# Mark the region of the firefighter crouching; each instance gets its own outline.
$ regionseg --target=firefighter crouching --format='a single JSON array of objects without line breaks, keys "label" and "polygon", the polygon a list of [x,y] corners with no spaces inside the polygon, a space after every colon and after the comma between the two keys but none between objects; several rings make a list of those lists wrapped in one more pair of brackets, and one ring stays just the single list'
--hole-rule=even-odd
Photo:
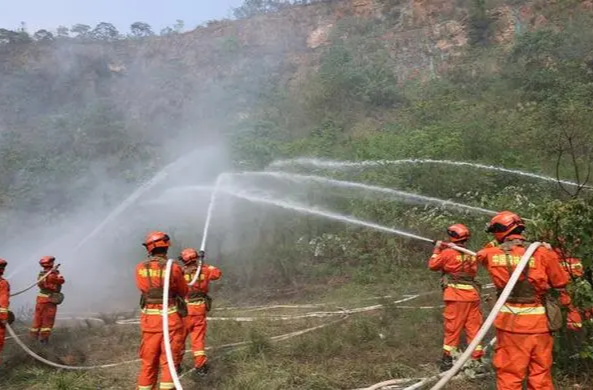
[{"label": "firefighter crouching", "polygon": [[[57,306],[63,302],[64,296],[61,291],[65,280],[58,270],[54,269],[55,257],[51,256],[43,256],[39,262],[42,268],[38,275],[38,281],[39,292],[37,296],[33,322],[29,332],[32,339],[39,340],[41,344],[47,344],[51,333],[53,329],[57,312]],[[41,280],[48,272],[48,276]]]},{"label": "firefighter crouching", "polygon": [[4,272],[7,265],[8,264],[6,260],[0,258],[0,354],[2,351],[4,346],[6,330],[6,323],[11,324],[14,320],[14,316],[9,309],[10,289],[9,282],[5,279],[3,277]]},{"label": "firefighter crouching", "polygon": [[208,294],[210,281],[218,280],[223,275],[218,268],[203,262],[205,255],[203,251],[198,252],[192,248],[187,248],[182,251],[179,258],[185,265],[184,269],[185,279],[188,283],[193,280],[197,272],[200,272],[195,284],[189,287],[189,291],[185,299],[188,307],[188,316],[184,319],[185,327],[185,338],[190,337],[195,369],[197,374],[201,376],[208,372],[208,361],[205,348],[205,342],[207,326],[206,315],[211,309],[211,299]]},{"label": "firefighter crouching", "polygon": [[[480,286],[475,280],[477,272],[477,262],[475,256],[463,253],[448,247],[446,242],[437,241],[432,256],[429,261],[429,269],[442,272],[441,284],[443,289],[443,299],[445,303],[444,316],[444,335],[443,354],[440,371],[448,371],[453,365],[453,353],[457,350],[463,329],[465,329],[468,344],[475,338],[482,324],[482,313],[480,307]],[[470,236],[469,228],[461,224],[454,224],[447,229],[447,233],[450,238],[450,242],[458,246],[464,247]],[[478,346],[472,355],[473,360],[480,361],[483,355],[482,346]]]},{"label": "firefighter crouching", "polygon": [[[547,390],[554,390],[551,372],[553,360],[552,354],[553,342],[552,332],[558,330],[562,325],[562,317],[560,309],[552,298],[547,295],[550,288],[564,289],[569,282],[567,274],[562,268],[556,254],[552,250],[540,246],[534,253],[524,271],[495,320],[497,342],[493,362],[497,377],[497,390],[521,390],[526,375],[528,389]],[[529,246],[522,234],[526,226],[519,216],[509,211],[505,211],[495,215],[488,225],[487,232],[493,234],[500,245],[487,247],[477,253],[478,262],[484,265],[488,271],[499,295],[508,282],[512,273]]]},{"label": "firefighter crouching", "polygon": [[167,360],[163,337],[169,337],[175,365],[180,364],[177,360],[184,348],[183,342],[184,333],[182,315],[185,315],[183,297],[188,293],[188,288],[184,278],[182,268],[173,262],[169,276],[170,278],[168,309],[169,335],[163,335],[162,311],[164,279],[166,268],[168,250],[171,244],[169,236],[163,232],[153,231],[147,235],[144,244],[150,257],[136,265],[136,284],[141,293],[140,305],[141,309],[140,323],[141,333],[141,342],[139,354],[142,362],[138,380],[138,390],[156,390],[160,365],[161,370],[160,385],[159,389],[174,389],[175,387]]}]

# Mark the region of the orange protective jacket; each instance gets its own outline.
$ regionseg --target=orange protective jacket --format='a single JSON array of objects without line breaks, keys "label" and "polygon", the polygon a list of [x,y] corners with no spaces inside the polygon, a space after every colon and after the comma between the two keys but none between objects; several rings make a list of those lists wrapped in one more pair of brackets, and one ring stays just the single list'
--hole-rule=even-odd
[{"label": "orange protective jacket", "polygon": [[[508,301],[499,313],[494,324],[497,329],[515,333],[525,333],[532,334],[549,332],[548,322],[542,298],[550,288],[562,289],[568,284],[569,280],[568,276],[561,266],[557,254],[553,251],[540,246],[534,253],[528,264],[528,280],[535,290],[534,303],[512,303]],[[526,250],[527,246],[514,245],[510,248],[508,257],[501,247],[487,247],[477,253],[477,260],[486,267],[496,288],[500,290],[504,288],[508,282],[510,277]],[[506,240],[523,239],[521,235],[511,235]],[[525,271],[520,276],[519,281],[525,280]],[[512,270],[507,269],[509,263]]]},{"label": "orange protective jacket", "polygon": [[[138,264],[135,271],[137,288],[141,291],[142,294],[148,294],[150,288],[162,289],[164,285],[164,279],[167,261],[166,257],[154,256]],[[169,291],[168,309],[169,329],[174,330],[183,329],[183,322],[181,318],[177,313],[177,306],[175,300],[175,296],[182,297],[187,296],[188,287],[184,277],[182,268],[177,264],[173,262],[171,269]],[[148,303],[141,309],[140,326],[142,331],[147,332],[162,332],[162,304],[154,303]]]},{"label": "orange protective jacket", "polygon": [[[53,270],[48,277],[37,283],[40,290],[37,296],[36,303],[49,303],[49,292],[57,293],[55,292],[61,292],[61,288],[65,281],[64,277],[60,273],[58,270]],[[49,270],[43,270],[38,274],[38,279],[42,278]]]},{"label": "orange protective jacket", "polygon": [[7,280],[0,276],[0,321],[4,321],[8,319],[9,304],[10,296],[10,286]]},{"label": "orange protective jacket", "polygon": [[475,256],[459,252],[455,249],[449,248],[442,250],[439,248],[435,248],[429,262],[429,269],[436,271],[442,271],[444,283],[443,301],[460,301],[464,302],[479,301],[480,297],[479,291],[477,291],[475,283],[469,283],[467,279],[474,279],[477,273],[478,265]]},{"label": "orange protective jacket", "polygon": [[[209,285],[210,281],[221,279],[222,274],[221,270],[214,266],[203,263],[200,271],[200,275],[195,284],[189,287],[188,294],[186,294],[185,298],[188,308],[188,315],[192,316],[205,315],[207,311],[204,299],[195,297],[195,293],[207,294],[209,290]],[[192,281],[197,271],[197,264],[193,264],[185,267],[184,269],[185,279],[188,283]]]},{"label": "orange protective jacket", "polygon": [[567,257],[560,249],[556,248],[554,250],[558,257],[560,261],[560,263],[563,268],[570,276],[575,278],[579,278],[584,276],[584,269],[581,260],[578,258],[571,257]]}]

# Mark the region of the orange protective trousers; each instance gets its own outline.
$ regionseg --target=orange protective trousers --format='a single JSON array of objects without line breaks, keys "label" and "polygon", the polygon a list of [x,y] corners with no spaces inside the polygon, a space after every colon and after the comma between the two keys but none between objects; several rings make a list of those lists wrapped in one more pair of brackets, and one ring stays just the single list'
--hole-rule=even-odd
[{"label": "orange protective trousers", "polygon": [[523,381],[527,375],[527,390],[554,390],[551,372],[553,361],[552,351],[553,347],[553,336],[549,333],[540,333],[530,334],[509,332],[497,329],[497,342],[493,362],[497,376],[497,390],[522,390]]},{"label": "orange protective trousers", "polygon": [[202,315],[193,315],[187,316],[184,320],[186,336],[190,336],[191,348],[194,359],[194,367],[199,368],[203,366],[207,363],[207,358],[205,348],[205,341],[207,326],[206,314]]},{"label": "orange protective trousers", "polygon": [[[0,323],[0,355],[2,351],[5,343],[6,328],[5,325]],[[1,363],[1,358],[0,361]]]},{"label": "orange protective trousers", "polygon": [[[465,328],[467,343],[470,344],[477,334],[482,324],[482,313],[480,307],[480,301],[471,301],[467,302],[459,301],[445,301],[444,318],[444,353],[449,354],[458,347],[462,330]],[[483,357],[483,351],[480,345],[472,354],[472,358],[477,359]]]},{"label": "orange protective trousers", "polygon": [[[139,355],[141,360],[141,367],[138,379],[138,390],[174,389],[173,381],[167,360],[166,355],[163,334],[162,332],[149,332],[143,331],[142,336]],[[179,357],[179,350],[183,351],[184,333],[183,328],[174,330],[170,330],[170,340],[174,361],[176,365],[180,364]],[[160,367],[162,366],[160,382],[160,387],[157,387],[158,376]]]},{"label": "orange protective trousers", "polygon": [[41,303],[39,302],[36,304],[33,322],[30,331],[31,336],[36,339],[43,340],[47,340],[49,337],[53,329],[57,312],[57,305],[49,302]]}]

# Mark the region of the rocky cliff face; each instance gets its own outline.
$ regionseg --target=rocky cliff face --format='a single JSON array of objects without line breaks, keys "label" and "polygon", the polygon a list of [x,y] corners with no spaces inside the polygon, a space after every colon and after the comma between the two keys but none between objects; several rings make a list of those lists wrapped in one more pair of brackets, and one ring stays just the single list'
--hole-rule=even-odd
[{"label": "rocky cliff face", "polygon": [[[473,0],[330,0],[303,6],[297,6],[272,15],[265,15],[246,20],[214,22],[183,34],[139,40],[126,40],[109,43],[95,42],[59,41],[48,44],[37,43],[20,46],[5,46],[0,48],[0,82],[3,86],[0,96],[0,109],[11,114],[1,119],[0,125],[10,126],[68,104],[76,105],[94,98],[109,98],[125,109],[128,126],[162,125],[180,120],[205,121],[218,111],[224,117],[221,106],[232,107],[233,112],[245,112],[267,78],[274,77],[289,86],[299,82],[308,70],[315,69],[320,52],[330,43],[331,34],[342,19],[355,17],[390,25],[380,38],[390,54],[395,71],[400,79],[432,77],[449,68],[468,41],[468,27]],[[499,2],[488,11],[494,31],[490,39],[499,44],[506,45],[522,32],[548,23],[543,11],[549,2],[542,0]],[[27,107],[15,109],[19,96],[27,102]],[[591,9],[591,0],[581,1],[581,10]],[[27,74],[27,86],[24,90],[17,80]],[[32,100],[30,91],[36,91]]]}]

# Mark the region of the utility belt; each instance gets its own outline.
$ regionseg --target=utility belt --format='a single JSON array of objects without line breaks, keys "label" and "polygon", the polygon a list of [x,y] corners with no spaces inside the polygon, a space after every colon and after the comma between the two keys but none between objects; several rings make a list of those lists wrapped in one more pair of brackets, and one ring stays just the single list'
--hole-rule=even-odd
[{"label": "utility belt", "polygon": [[62,289],[58,289],[58,291],[50,290],[42,288],[39,292],[40,295],[45,296],[47,297],[50,303],[55,303],[53,304],[59,305],[63,302],[64,298],[64,294],[59,291]]},{"label": "utility belt", "polygon": [[451,284],[464,285],[470,286],[476,289],[479,294],[482,287],[480,283],[476,281],[472,275],[465,273],[453,274],[443,273],[441,280],[441,287],[443,290],[451,285]]},{"label": "utility belt", "polygon": [[207,294],[203,292],[197,291],[190,291],[190,292],[187,297],[186,302],[189,304],[199,304],[203,303],[206,308],[207,313],[211,310],[212,306],[212,298]]},{"label": "utility belt", "polygon": [[[140,301],[140,308],[143,309],[149,304],[158,304],[162,305],[164,303],[163,296],[163,288],[150,288],[147,293],[141,294]],[[182,318],[187,316],[188,312],[186,303],[182,297],[176,295],[169,298],[168,303],[169,307],[176,306],[177,311]]]}]

